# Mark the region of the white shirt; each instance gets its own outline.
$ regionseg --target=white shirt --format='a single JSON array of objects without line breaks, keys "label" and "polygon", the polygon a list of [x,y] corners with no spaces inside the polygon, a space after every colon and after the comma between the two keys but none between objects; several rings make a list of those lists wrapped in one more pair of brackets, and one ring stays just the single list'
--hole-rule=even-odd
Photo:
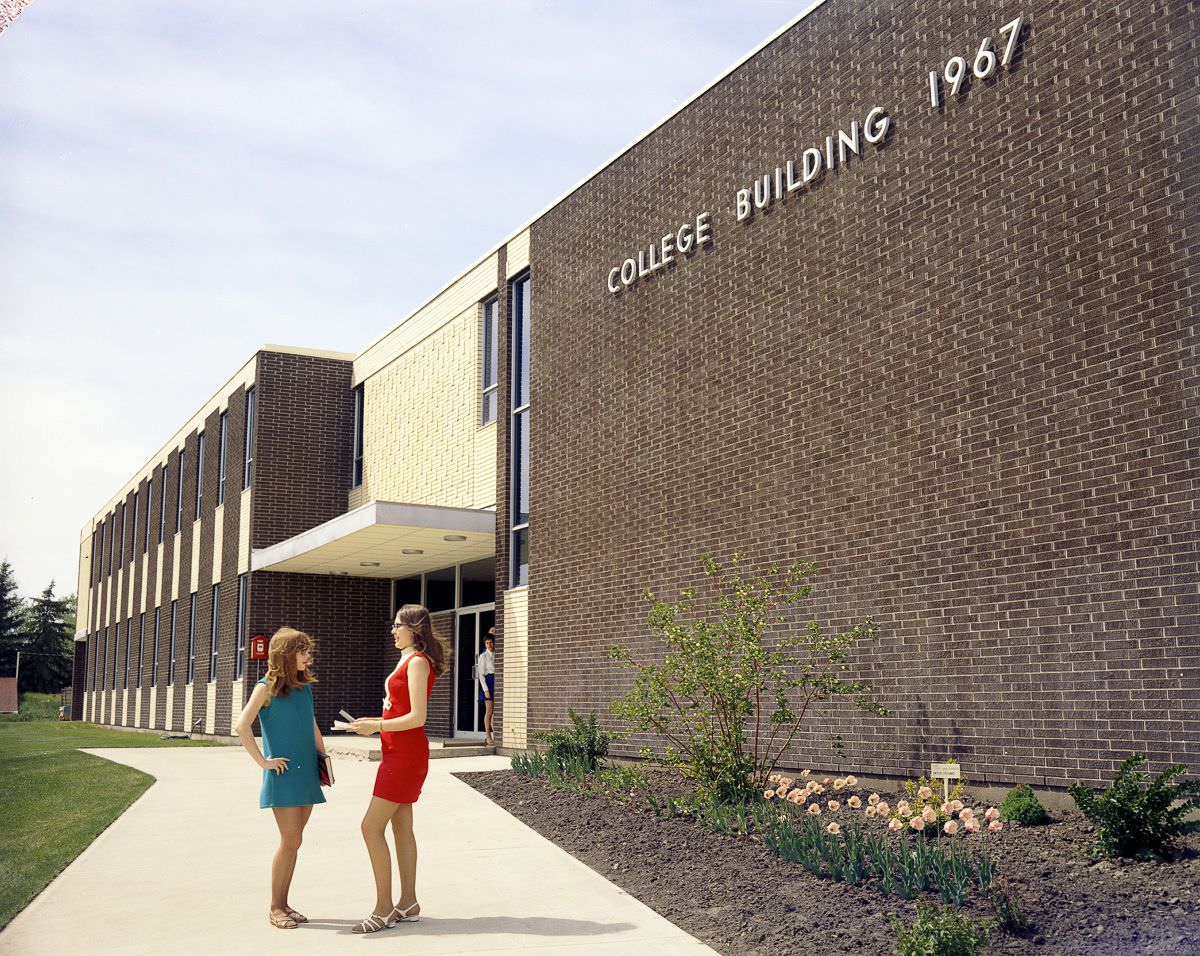
[{"label": "white shirt", "polygon": [[486,649],[478,655],[477,664],[477,677],[480,688],[484,692],[486,697],[489,692],[485,678],[486,676],[495,674],[495,656],[493,651]]}]

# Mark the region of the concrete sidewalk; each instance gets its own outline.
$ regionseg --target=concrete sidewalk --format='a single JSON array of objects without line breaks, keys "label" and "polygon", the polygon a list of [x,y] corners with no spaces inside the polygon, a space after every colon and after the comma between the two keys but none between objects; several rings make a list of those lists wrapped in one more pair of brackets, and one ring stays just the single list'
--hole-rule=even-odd
[{"label": "concrete sidewalk", "polygon": [[374,896],[367,856],[358,829],[378,764],[347,758],[336,762],[337,782],[309,821],[290,900],[312,922],[294,931],[275,930],[267,921],[269,866],[278,835],[269,811],[257,809],[259,773],[241,748],[109,749],[88,752],[151,773],[158,781],[0,934],[0,954],[7,956],[76,952],[91,954],[174,953],[250,954],[377,950],[422,954],[536,951],[573,954],[694,954],[714,952],[543,838],[450,774],[454,771],[501,769],[510,762],[502,757],[482,757],[434,761],[414,818],[420,855],[418,892],[423,912],[421,920],[365,937],[352,936],[349,928],[371,910]]}]

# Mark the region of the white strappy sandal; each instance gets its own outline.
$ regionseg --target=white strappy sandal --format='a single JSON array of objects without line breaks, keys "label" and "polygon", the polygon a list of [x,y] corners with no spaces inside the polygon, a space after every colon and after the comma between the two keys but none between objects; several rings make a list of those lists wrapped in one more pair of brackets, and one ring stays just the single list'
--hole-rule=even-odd
[{"label": "white strappy sandal", "polygon": [[352,928],[352,932],[357,935],[364,935],[374,933],[384,929],[390,928],[394,925],[394,921],[389,916],[387,917],[372,913],[369,917],[363,920]]},{"label": "white strappy sandal", "polygon": [[398,907],[394,907],[388,917],[389,925],[394,925],[400,922],[416,922],[420,919],[419,914],[408,915],[412,910],[419,909],[419,902],[415,902],[403,910]]}]

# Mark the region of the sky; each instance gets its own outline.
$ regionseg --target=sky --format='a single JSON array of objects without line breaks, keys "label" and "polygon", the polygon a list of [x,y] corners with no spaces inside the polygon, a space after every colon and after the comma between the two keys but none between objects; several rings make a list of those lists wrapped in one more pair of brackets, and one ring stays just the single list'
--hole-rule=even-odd
[{"label": "sky", "polygon": [[528,220],[811,5],[810,0],[593,0],[443,0],[340,3],[104,0],[36,0],[0,36],[0,558],[12,563],[21,593],[33,597],[53,579],[60,594],[76,590],[80,528],[260,346],[271,342],[357,353]]}]

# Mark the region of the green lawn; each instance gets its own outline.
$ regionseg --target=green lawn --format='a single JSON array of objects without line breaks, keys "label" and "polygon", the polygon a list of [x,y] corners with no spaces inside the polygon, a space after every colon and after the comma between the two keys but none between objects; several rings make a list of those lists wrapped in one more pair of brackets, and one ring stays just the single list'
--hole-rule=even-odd
[{"label": "green lawn", "polygon": [[20,693],[17,714],[0,714],[0,722],[38,720],[56,720],[61,702],[60,695],[55,693],[30,693]]},{"label": "green lawn", "polygon": [[24,721],[0,721],[0,928],[4,927],[45,886],[153,783],[151,775],[80,752],[78,748],[120,747],[213,746],[211,741],[164,741],[154,734],[117,731],[79,722]]}]

